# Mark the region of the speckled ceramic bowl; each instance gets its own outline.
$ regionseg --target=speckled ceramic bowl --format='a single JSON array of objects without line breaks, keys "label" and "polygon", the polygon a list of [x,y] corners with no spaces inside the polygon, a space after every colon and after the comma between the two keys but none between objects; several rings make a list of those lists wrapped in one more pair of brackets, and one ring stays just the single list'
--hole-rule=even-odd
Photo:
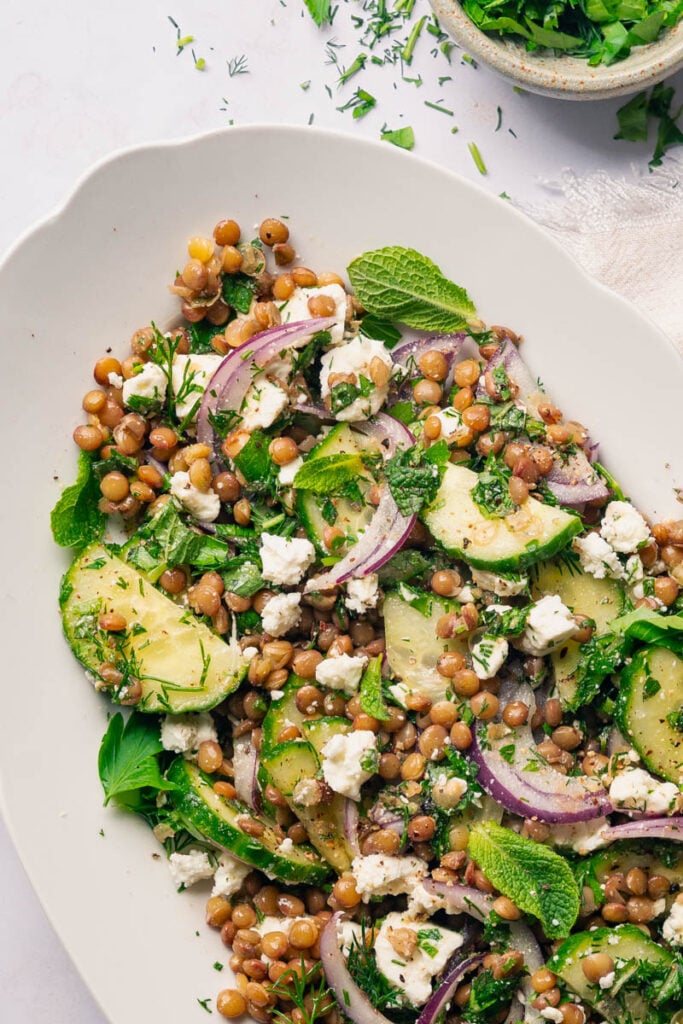
[{"label": "speckled ceramic bowl", "polygon": [[635,47],[628,58],[608,66],[590,67],[585,60],[568,56],[553,56],[550,51],[528,52],[522,43],[484,33],[474,25],[456,0],[429,0],[444,30],[471,55],[524,88],[533,92],[564,99],[579,100],[603,99],[632,93],[656,83],[683,67],[683,21],[652,44]]}]

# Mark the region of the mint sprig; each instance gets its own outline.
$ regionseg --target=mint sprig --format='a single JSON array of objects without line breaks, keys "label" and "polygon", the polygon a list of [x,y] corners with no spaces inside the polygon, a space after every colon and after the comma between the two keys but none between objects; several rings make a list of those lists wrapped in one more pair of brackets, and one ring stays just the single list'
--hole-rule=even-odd
[{"label": "mint sprig", "polygon": [[359,453],[339,453],[327,456],[318,456],[308,459],[298,470],[294,479],[294,488],[301,490],[306,490],[323,495],[336,492],[347,484],[358,479],[364,470],[364,463]]},{"label": "mint sprig", "polygon": [[385,721],[390,717],[389,712],[382,693],[382,681],[381,677],[382,655],[378,655],[370,661],[365,670],[360,683],[360,702],[362,710],[379,721]]},{"label": "mint sprig", "polygon": [[349,277],[361,306],[370,313],[403,323],[418,329],[452,332],[461,330],[476,313],[475,307],[464,289],[445,277],[438,266],[425,256],[415,250],[398,246],[388,247],[366,252],[352,261],[348,268]]},{"label": "mint sprig", "polygon": [[77,482],[65,488],[53,509],[50,518],[53,537],[56,543],[63,547],[81,549],[100,539],[103,535],[106,516],[99,510],[99,501],[101,494],[98,481],[93,469],[95,457],[81,450],[79,454]]},{"label": "mint sprig", "polygon": [[580,907],[580,895],[575,879],[566,861],[552,850],[495,823],[490,821],[475,824],[470,831],[469,853],[494,886],[525,912],[539,919],[548,938],[555,939],[567,936],[577,919]]}]

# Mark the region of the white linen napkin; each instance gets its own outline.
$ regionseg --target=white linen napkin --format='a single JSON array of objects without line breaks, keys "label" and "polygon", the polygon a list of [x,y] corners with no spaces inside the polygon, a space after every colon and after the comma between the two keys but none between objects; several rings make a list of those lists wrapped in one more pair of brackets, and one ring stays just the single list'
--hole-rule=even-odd
[{"label": "white linen napkin", "polygon": [[542,183],[558,197],[545,205],[523,206],[524,211],[553,234],[592,275],[634,304],[669,336],[683,355],[683,161],[668,154],[661,168],[642,172],[629,181],[612,179],[603,170],[580,179],[572,171],[565,171],[560,181]]}]

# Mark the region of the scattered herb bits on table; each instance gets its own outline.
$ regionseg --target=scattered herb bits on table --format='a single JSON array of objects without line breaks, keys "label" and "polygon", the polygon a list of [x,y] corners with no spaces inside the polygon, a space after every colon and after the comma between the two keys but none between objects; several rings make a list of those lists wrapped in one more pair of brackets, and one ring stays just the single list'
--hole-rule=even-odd
[{"label": "scattered herb bits on table", "polygon": [[667,1024],[683,1003],[683,823],[681,785],[683,757],[683,521],[649,524],[598,461],[587,428],[563,414],[524,363],[514,331],[480,322],[471,298],[423,254],[394,247],[363,253],[348,266],[351,293],[340,276],[299,266],[286,224],[267,218],[251,242],[231,219],[189,242],[189,260],[170,287],[181,299],[180,322],[166,331],[153,323],[134,332],[130,353],[99,358],[74,438],[80,450],[78,476],[52,512],[56,542],[77,550],[59,592],[65,635],[94,687],[117,706],[101,744],[99,771],[106,799],[146,819],[168,856],[170,886],[207,888],[206,922],[229,949],[234,979],[215,996],[218,1015],[264,1022],[394,1024],[533,1022]]}]

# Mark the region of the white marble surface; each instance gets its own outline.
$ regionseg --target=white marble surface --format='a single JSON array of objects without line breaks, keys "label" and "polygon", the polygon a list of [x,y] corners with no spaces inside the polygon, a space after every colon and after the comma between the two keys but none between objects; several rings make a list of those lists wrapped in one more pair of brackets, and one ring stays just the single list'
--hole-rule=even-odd
[{"label": "white marble surface", "polygon": [[[510,85],[482,68],[472,68],[453,50],[450,66],[441,52],[432,57],[435,38],[424,31],[404,77],[423,79],[421,87],[401,79],[400,66],[371,66],[341,88],[337,87],[338,69],[327,63],[326,45],[331,39],[344,46],[333,50],[346,68],[362,49],[350,16],[362,14],[362,2],[341,2],[333,29],[317,30],[299,0],[181,0],[134,2],[130,0],[72,0],[65,6],[46,0],[4,0],[0,52],[0,252],[4,252],[23,231],[63,202],[87,168],[120,147],[218,129],[231,123],[272,122],[320,125],[377,137],[382,127],[414,126],[417,154],[440,163],[492,189],[522,201],[540,201],[547,195],[539,180],[556,179],[566,166],[580,173],[599,168],[625,176],[645,167],[653,146],[613,142],[618,102],[570,103],[515,93]],[[104,1024],[103,1016],[78,977],[37,900],[0,821],[0,859],[4,896],[0,925],[0,1021],[16,1024],[48,1019],[53,1024]],[[360,121],[338,110],[360,85],[377,99],[376,107]],[[190,45],[177,56],[171,15],[184,35],[193,35],[195,55],[206,60],[206,70],[195,69]],[[477,142],[489,172],[481,178],[468,151],[468,142]],[[244,54],[249,73],[229,76],[227,61]],[[441,102],[454,116],[428,109],[424,102]],[[417,0],[416,14],[428,12],[427,0]],[[683,73],[672,80],[683,94]]]}]

